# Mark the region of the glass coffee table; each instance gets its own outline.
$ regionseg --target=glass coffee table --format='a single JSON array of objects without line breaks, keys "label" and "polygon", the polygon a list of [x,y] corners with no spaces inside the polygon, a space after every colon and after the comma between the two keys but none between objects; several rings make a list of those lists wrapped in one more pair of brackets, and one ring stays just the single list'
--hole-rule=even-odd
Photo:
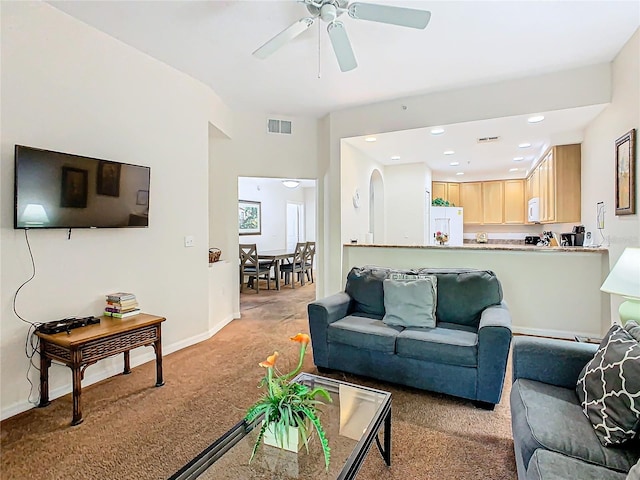
[{"label": "glass coffee table", "polygon": [[322,387],[330,393],[333,402],[320,406],[320,420],[325,431],[331,451],[330,465],[327,472],[320,443],[315,429],[309,441],[309,453],[304,447],[297,453],[262,444],[250,464],[249,460],[261,423],[260,418],[251,424],[241,421],[172,476],[169,480],[206,479],[306,479],[354,479],[374,441],[387,465],[391,464],[391,393],[310,374],[302,373],[293,380],[313,388]]}]

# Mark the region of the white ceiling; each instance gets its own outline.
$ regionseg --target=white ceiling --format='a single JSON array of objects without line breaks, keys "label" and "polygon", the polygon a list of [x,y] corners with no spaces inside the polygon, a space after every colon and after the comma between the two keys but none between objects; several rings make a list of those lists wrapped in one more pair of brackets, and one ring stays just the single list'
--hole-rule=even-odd
[{"label": "white ceiling", "polygon": [[[425,31],[342,17],[359,65],[351,72],[340,73],[323,21],[317,23],[264,61],[250,54],[265,42],[297,20],[309,14],[304,4],[294,1],[86,1],[65,0],[48,2],[57,8],[209,85],[231,109],[289,116],[321,117],[330,112],[354,106],[420,94],[568,69],[611,61],[640,24],[640,3],[636,0],[612,1],[468,1],[378,0],[371,2],[429,10],[433,14]],[[506,119],[471,123],[448,128],[446,135],[424,148],[424,133],[410,141],[410,133],[402,140],[408,151],[396,152],[397,148],[381,138],[370,154],[382,161],[393,151],[404,157],[402,161],[427,161],[436,172],[451,172],[438,150],[445,144],[458,152],[461,164],[470,160],[468,172],[483,165],[489,170],[489,158],[471,150],[469,143],[478,136],[498,134],[504,138],[498,157],[507,157],[500,168],[504,171],[513,155],[513,142],[529,141],[537,146],[558,138],[577,138],[584,126],[598,112],[588,108],[574,113],[548,112],[548,122],[525,132]]]}]

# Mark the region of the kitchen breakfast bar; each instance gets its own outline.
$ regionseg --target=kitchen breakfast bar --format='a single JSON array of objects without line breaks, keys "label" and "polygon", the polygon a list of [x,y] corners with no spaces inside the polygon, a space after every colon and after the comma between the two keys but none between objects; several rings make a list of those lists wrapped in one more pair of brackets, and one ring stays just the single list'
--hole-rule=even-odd
[{"label": "kitchen breakfast bar", "polygon": [[374,265],[397,268],[446,267],[474,268],[494,271],[502,285],[505,300],[512,314],[514,333],[522,333],[563,338],[572,338],[576,335],[601,337],[611,325],[610,297],[599,289],[609,272],[609,256],[607,248],[567,247],[544,247],[510,244],[473,244],[458,246],[344,244],[343,249],[343,279],[353,266]]}]

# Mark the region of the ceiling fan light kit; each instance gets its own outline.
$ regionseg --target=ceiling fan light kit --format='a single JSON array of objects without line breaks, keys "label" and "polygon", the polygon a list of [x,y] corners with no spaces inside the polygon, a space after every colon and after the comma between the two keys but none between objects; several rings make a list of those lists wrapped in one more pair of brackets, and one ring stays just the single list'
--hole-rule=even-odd
[{"label": "ceiling fan light kit", "polygon": [[346,0],[299,0],[305,4],[312,16],[303,18],[286,28],[253,52],[254,57],[265,59],[293,39],[305,31],[319,18],[328,24],[327,31],[341,71],[346,72],[357,68],[357,62],[346,31],[344,24],[336,19],[346,12],[351,18],[389,24],[418,29],[425,29],[430,20],[431,12],[422,10],[383,5],[356,2],[351,4]]}]

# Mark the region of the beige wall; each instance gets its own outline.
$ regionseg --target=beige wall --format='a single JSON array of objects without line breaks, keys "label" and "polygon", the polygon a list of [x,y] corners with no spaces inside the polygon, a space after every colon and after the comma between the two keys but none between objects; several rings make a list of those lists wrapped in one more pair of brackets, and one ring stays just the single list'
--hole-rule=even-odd
[{"label": "beige wall", "polygon": [[[144,311],[168,317],[162,329],[165,353],[200,339],[208,332],[208,270],[207,266],[208,218],[207,191],[208,161],[208,122],[218,125],[219,131],[231,130],[230,113],[209,89],[183,74],[58,11],[46,3],[2,2],[1,73],[2,135],[0,153],[2,300],[0,306],[1,409],[3,418],[30,407],[27,401],[30,390],[26,376],[28,363],[24,350],[28,327],[13,313],[12,298],[19,286],[31,276],[31,264],[23,230],[13,230],[13,204],[14,144],[21,144],[151,167],[150,226],[145,229],[74,229],[68,241],[65,229],[29,230],[28,235],[37,268],[37,276],[21,290],[16,302],[19,315],[32,322],[44,322],[71,316],[99,315],[104,306],[105,294],[126,289],[136,293]],[[121,369],[122,359],[113,357],[88,368],[85,385]],[[52,398],[70,391],[70,376],[67,368],[53,367],[50,380]],[[153,356],[150,349],[138,349],[131,353],[134,365]],[[194,235],[195,248],[184,248],[183,236]],[[37,370],[31,369],[29,376],[37,386]]]},{"label": "beige wall", "polygon": [[[341,142],[341,162],[340,166],[341,172],[341,225],[343,225],[342,234],[342,243],[347,243],[353,239],[361,243],[365,243],[370,229],[369,222],[370,209],[369,194],[371,175],[375,169],[382,173],[385,170],[383,166],[346,142]],[[356,208],[353,203],[353,197],[357,188],[360,196],[360,207]]]},{"label": "beige wall", "polygon": [[[626,246],[640,246],[640,179],[636,177],[636,215],[615,216],[615,140],[633,128],[636,128],[636,162],[640,159],[638,155],[640,119],[640,31],[638,29],[612,63],[612,74],[613,94],[610,105],[586,128],[584,141],[582,145],[582,218],[587,230],[594,232],[597,240],[601,241],[602,237],[596,227],[596,204],[600,201],[605,201],[605,218],[604,241],[610,251],[610,266],[612,268]],[[603,325],[608,326],[610,322],[619,319],[617,311],[622,299],[616,296],[611,296],[611,315],[602,318]],[[636,164],[636,175],[640,175],[640,167]]]}]

